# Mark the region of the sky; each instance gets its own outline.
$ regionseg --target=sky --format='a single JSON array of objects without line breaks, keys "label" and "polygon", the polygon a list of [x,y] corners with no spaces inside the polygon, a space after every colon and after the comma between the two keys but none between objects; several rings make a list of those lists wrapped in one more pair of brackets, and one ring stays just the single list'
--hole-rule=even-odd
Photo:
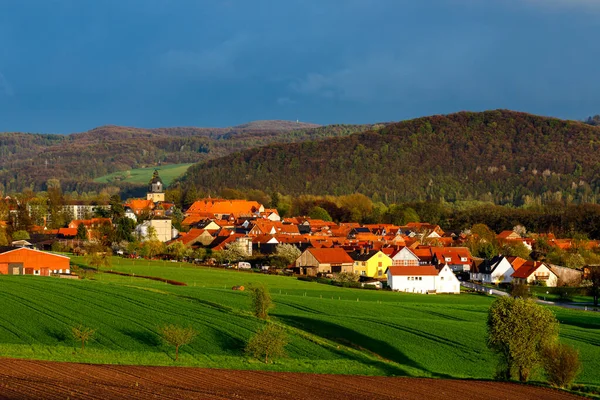
[{"label": "sky", "polygon": [[230,126],[254,120],[281,119],[325,124],[386,122],[465,110],[478,111],[501,108],[578,120],[600,113],[600,0],[160,0],[0,0],[0,132],[76,133],[109,124],[142,127],[193,126]]}]

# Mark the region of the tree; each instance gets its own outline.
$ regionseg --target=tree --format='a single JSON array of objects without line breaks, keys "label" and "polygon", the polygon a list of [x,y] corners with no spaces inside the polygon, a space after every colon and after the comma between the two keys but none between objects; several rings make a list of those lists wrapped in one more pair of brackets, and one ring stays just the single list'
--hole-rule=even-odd
[{"label": "tree", "polygon": [[562,388],[569,387],[575,379],[581,370],[581,364],[578,351],[574,348],[565,344],[559,343],[554,343],[545,347],[543,353],[543,365],[548,381],[553,385]]},{"label": "tree", "polygon": [[30,238],[30,236],[28,232],[24,230],[18,230],[20,231],[16,231],[12,234],[12,238],[14,241],[21,240],[29,240]]},{"label": "tree", "polygon": [[187,248],[185,244],[179,241],[175,241],[167,246],[166,250],[168,254],[174,257],[178,261],[182,260],[184,256],[188,253],[189,249]]},{"label": "tree", "polygon": [[225,250],[222,251],[222,256],[224,260],[231,261],[237,261],[245,259],[248,255],[247,250],[241,242],[236,241],[231,243],[227,244]]},{"label": "tree", "polygon": [[110,197],[109,203],[110,207],[110,214],[113,220],[114,221],[124,217],[125,213],[125,212],[120,196],[117,194],[115,194]]},{"label": "tree", "polygon": [[532,369],[541,362],[543,348],[557,340],[558,332],[558,322],[550,309],[536,304],[533,300],[517,298],[503,297],[493,302],[489,311],[487,323],[488,331],[488,347],[498,353],[500,358],[498,377],[504,379],[510,379],[514,374],[518,374],[519,381],[527,382]]},{"label": "tree", "polygon": [[166,343],[170,345],[175,346],[175,361],[178,361],[179,348],[192,342],[197,335],[197,331],[191,327],[185,327],[174,325],[166,325],[159,328],[159,332],[161,336]]},{"label": "tree", "polygon": [[318,206],[314,206],[309,212],[309,217],[313,219],[321,220],[326,221],[332,221],[332,219],[330,215],[324,208]]},{"label": "tree", "polygon": [[71,328],[71,332],[74,339],[81,342],[81,350],[83,351],[85,347],[86,342],[87,342],[95,335],[95,330],[91,328],[87,327],[82,324],[77,325]]},{"label": "tree", "polygon": [[295,246],[291,244],[280,244],[276,246],[275,252],[275,256],[280,259],[284,262],[286,266],[291,264],[295,262],[301,254],[301,251]]},{"label": "tree", "polygon": [[103,268],[109,268],[112,264],[112,260],[111,256],[112,250],[103,246],[103,245],[99,243],[94,242],[89,244],[86,249],[87,250],[87,254],[85,258],[88,265],[98,270],[102,267]]},{"label": "tree", "polygon": [[86,240],[88,239],[88,232],[84,224],[82,223],[80,223],[77,228],[77,232],[76,237],[77,239]]},{"label": "tree", "polygon": [[246,352],[256,358],[260,359],[264,358],[264,363],[269,363],[269,358],[281,357],[285,357],[285,347],[287,343],[287,336],[283,329],[273,324],[269,323],[255,334],[249,341],[246,347]]},{"label": "tree", "polygon": [[268,314],[269,310],[273,307],[272,300],[269,292],[267,288],[261,285],[252,285],[249,289],[251,298],[252,308],[254,314],[257,318],[264,319],[268,319]]},{"label": "tree", "polygon": [[600,294],[600,266],[589,266],[588,269],[587,279],[589,280],[591,285],[589,290],[590,294],[593,298],[594,306],[597,307]]}]

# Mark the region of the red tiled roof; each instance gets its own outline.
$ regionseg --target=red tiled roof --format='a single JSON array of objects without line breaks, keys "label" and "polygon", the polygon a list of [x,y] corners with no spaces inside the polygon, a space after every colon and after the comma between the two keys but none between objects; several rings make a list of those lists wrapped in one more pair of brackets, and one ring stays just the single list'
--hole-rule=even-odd
[{"label": "red tiled roof", "polygon": [[427,265],[429,266],[392,266],[387,268],[391,273],[392,276],[437,276],[439,273],[437,269],[433,266]]},{"label": "red tiled roof", "polygon": [[527,261],[511,275],[514,278],[526,279],[527,278],[533,273],[541,266],[544,265],[542,262],[531,261]]},{"label": "red tiled roof", "polygon": [[353,259],[349,256],[347,252],[340,248],[311,248],[307,250],[316,258],[319,263],[353,263]]}]

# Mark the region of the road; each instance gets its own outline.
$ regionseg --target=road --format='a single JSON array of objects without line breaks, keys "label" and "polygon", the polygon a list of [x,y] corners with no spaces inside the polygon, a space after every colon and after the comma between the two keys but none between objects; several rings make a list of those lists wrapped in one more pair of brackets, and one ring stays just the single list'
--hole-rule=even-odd
[{"label": "road", "polygon": [[[582,311],[586,311],[599,312],[600,308],[591,306],[583,305],[569,304],[557,302],[548,301],[537,299],[536,298],[536,302],[540,304],[547,305],[555,306],[569,309],[573,309]],[[470,282],[461,282],[461,286],[468,288],[491,295],[502,297],[503,296],[510,296],[510,294],[506,292],[495,289],[493,289],[477,284]]]}]

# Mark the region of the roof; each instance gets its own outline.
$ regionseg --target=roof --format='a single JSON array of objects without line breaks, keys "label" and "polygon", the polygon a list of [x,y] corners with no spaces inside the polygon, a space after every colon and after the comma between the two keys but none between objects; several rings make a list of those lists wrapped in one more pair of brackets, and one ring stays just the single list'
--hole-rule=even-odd
[{"label": "roof", "polygon": [[521,238],[520,235],[513,231],[508,230],[506,231],[502,231],[499,235],[498,233],[497,238],[502,239],[519,239]]},{"label": "roof", "polygon": [[434,266],[429,265],[425,266],[392,266],[387,268],[386,273],[389,271],[392,276],[437,276],[439,273],[437,269]]},{"label": "roof", "polygon": [[512,275],[513,278],[517,278],[526,279],[540,267],[545,264],[544,263],[535,261],[527,261],[519,268],[515,271]]},{"label": "roof", "polygon": [[353,263],[354,261],[349,255],[346,251],[340,248],[311,248],[307,250],[316,258],[319,263]]},{"label": "roof", "polygon": [[362,252],[357,250],[349,254],[351,258],[355,261],[367,261],[381,251],[377,250],[373,250]]},{"label": "roof", "polygon": [[511,256],[512,257],[507,257],[507,259],[512,266],[515,271],[517,271],[523,264],[527,262],[527,260],[523,259],[523,258]]},{"label": "roof", "polygon": [[70,260],[70,257],[65,256],[49,252],[41,251],[40,250],[23,247],[17,248],[8,248],[4,247],[0,250],[0,254],[4,254],[12,252],[23,251],[28,251],[40,253],[57,257],[65,258]]},{"label": "roof", "polygon": [[193,203],[187,211],[187,214],[203,213],[224,214],[244,215],[251,214],[258,212],[262,206],[261,204],[255,201],[239,200],[213,199],[202,199]]}]

